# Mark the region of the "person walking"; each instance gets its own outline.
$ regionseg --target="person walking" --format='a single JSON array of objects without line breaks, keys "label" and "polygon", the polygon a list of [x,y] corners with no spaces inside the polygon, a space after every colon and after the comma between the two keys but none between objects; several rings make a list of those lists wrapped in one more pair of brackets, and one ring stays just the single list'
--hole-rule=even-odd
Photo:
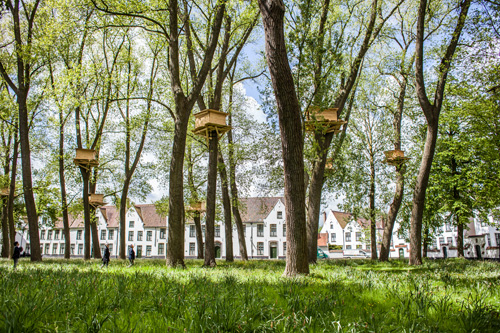
[{"label": "person walking", "polygon": [[14,267],[12,268],[16,269],[17,264],[20,257],[21,251],[22,251],[22,247],[19,247],[19,242],[15,241],[14,246],[14,248],[12,258],[14,261]]},{"label": "person walking", "polygon": [[103,262],[101,267],[102,269],[105,265],[107,269],[110,259],[110,257],[109,244],[105,244],[105,248],[102,260]]},{"label": "person walking", "polygon": [[135,256],[134,245],[130,245],[128,257],[130,263],[128,267],[130,267],[134,265]]}]

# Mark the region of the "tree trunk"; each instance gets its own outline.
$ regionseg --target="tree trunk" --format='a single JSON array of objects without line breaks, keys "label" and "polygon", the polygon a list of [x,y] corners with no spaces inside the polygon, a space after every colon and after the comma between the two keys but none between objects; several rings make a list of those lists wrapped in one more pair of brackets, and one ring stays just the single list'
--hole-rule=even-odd
[{"label": "tree trunk", "polygon": [[404,170],[403,172],[404,165],[396,166],[396,188],[394,197],[392,202],[390,206],[389,213],[386,222],[384,226],[383,236],[380,253],[379,260],[382,261],[388,261],[390,256],[390,247],[395,221],[401,205],[403,197],[404,191]]},{"label": "tree trunk", "polygon": [[126,245],[126,223],[127,201],[127,195],[129,187],[129,181],[126,180],[122,189],[119,214],[120,214],[120,223],[119,221],[120,234],[119,247],[120,245],[119,254],[119,258],[125,260],[127,256],[126,251],[127,250]]},{"label": "tree trunk", "polygon": [[209,134],[209,155],[208,170],[207,193],[206,218],[205,227],[206,225],[205,235],[205,250],[204,267],[216,267],[215,255],[214,234],[215,218],[217,171],[218,139],[218,133],[212,130]]},{"label": "tree trunk", "polygon": [[225,233],[225,238],[226,262],[234,262],[233,245],[232,220],[231,215],[231,201],[229,195],[227,173],[225,163],[221,152],[219,150],[218,157],[218,161],[219,173],[221,181],[221,190],[222,194],[224,215]]},{"label": "tree trunk", "polygon": [[93,255],[94,259],[101,259],[102,257],[100,246],[98,231],[97,224],[98,222],[96,214],[96,208],[94,207],[89,207],[89,211],[91,218],[91,225],[92,245]]},{"label": "tree trunk", "polygon": [[0,198],[2,209],[2,252],[1,254],[3,258],[10,258],[10,235],[8,223],[8,198],[3,196]]},{"label": "tree trunk", "polygon": [[427,126],[427,134],[421,163],[417,177],[413,197],[413,204],[411,217],[410,234],[410,265],[422,265],[422,256],[421,258],[422,246],[421,242],[422,234],[422,221],[425,202],[425,196],[427,187],[435,149],[438,132],[438,123],[436,122]]},{"label": "tree trunk", "polygon": [[375,163],[373,154],[371,154],[370,159],[370,172],[371,170],[370,179],[369,204],[370,216],[370,226],[371,248],[371,260],[377,260],[378,256],[377,255],[377,233],[376,222],[375,199]]},{"label": "tree trunk", "polygon": [[90,233],[91,231],[90,227],[91,223],[89,208],[89,195],[88,197],[89,190],[89,186],[90,170],[85,169],[84,167],[80,167],[80,171],[81,173],[83,186],[82,193],[83,204],[84,216],[84,260],[90,260],[91,256],[90,246],[91,242],[91,237]]},{"label": "tree trunk", "polygon": [[457,249],[458,257],[464,257],[464,226],[460,221],[459,217],[457,216],[458,223],[457,224]]},{"label": "tree trunk", "polygon": [[189,114],[187,111],[179,111],[178,113],[187,114],[186,119],[176,118],[175,125],[171,164],[170,164],[169,187],[169,201],[168,224],[168,232],[167,255],[166,262],[169,267],[185,267],[184,260],[184,239],[183,235],[184,231],[183,226],[184,215],[183,186],[183,166],[186,141],[187,129]]},{"label": "tree trunk", "polygon": [[429,228],[426,226],[424,230],[423,248],[423,257],[426,258],[427,258],[428,254],[428,246],[429,232]]},{"label": "tree trunk", "polygon": [[[16,187],[17,170],[19,150],[19,145],[20,143],[18,139],[18,133],[16,129],[14,136],[14,146],[12,158],[12,163],[10,185],[10,192],[8,198],[8,221],[10,236],[10,243],[12,247],[15,241],[16,233],[15,229],[14,212],[14,203]],[[9,249],[12,250],[12,248]]]},{"label": "tree trunk", "polygon": [[67,202],[67,197],[65,181],[64,151],[64,121],[62,111],[59,114],[60,127],[59,128],[60,133],[59,140],[59,154],[58,158],[59,166],[59,174],[61,197],[62,216],[63,222],[63,230],[65,241],[65,246],[64,259],[70,259],[70,250],[71,242],[69,224],[69,220]]},{"label": "tree trunk", "polygon": [[[246,261],[248,260],[248,256],[247,252],[245,235],[244,231],[245,226],[243,225],[239,209],[239,199],[236,181],[235,169],[234,152],[232,130],[229,130],[227,134],[228,138],[228,147],[229,169],[231,196],[232,201],[231,203],[232,211],[235,223],[237,229],[239,248],[240,252],[241,260]],[[232,116],[233,115],[229,114],[229,126],[232,126]],[[231,87],[230,100],[230,104],[232,104],[232,89]]]},{"label": "tree trunk", "polygon": [[17,96],[17,100],[19,108],[19,133],[22,163],[23,190],[26,210],[28,220],[31,252],[31,261],[42,261],[40,246],[38,227],[38,220],[32,185],[31,153],[30,149],[29,136],[28,111],[27,104],[27,91],[21,91]]},{"label": "tree trunk", "polygon": [[316,263],[317,259],[317,246],[318,238],[319,220],[321,205],[321,197],[324,180],[324,176],[327,154],[333,138],[334,133],[328,133],[324,135],[321,133],[315,133],[315,141],[317,144],[318,148],[316,152],[317,161],[313,164],[312,174],[310,179],[307,212],[307,230],[308,252],[308,257],[309,263]]},{"label": "tree trunk", "polygon": [[304,164],[303,159],[303,140],[300,108],[294,86],[293,79],[288,61],[283,29],[285,8],[283,2],[279,0],[258,0],[265,32],[266,55],[276,99],[282,145],[282,150],[284,166],[285,186],[284,190],[285,196],[287,239],[287,246],[285,276],[295,276],[299,274],[309,274],[305,204]]},{"label": "tree trunk", "polygon": [[195,226],[196,232],[197,250],[198,248],[197,255],[197,259],[203,259],[204,257],[203,232],[202,234],[201,221],[200,212],[196,211],[193,218]]}]

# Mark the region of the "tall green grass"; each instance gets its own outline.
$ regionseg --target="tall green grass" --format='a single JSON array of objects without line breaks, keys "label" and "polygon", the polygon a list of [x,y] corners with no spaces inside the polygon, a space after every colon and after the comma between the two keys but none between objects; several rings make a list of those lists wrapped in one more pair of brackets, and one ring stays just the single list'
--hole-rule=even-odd
[{"label": "tall green grass", "polygon": [[323,261],[312,267],[310,276],[291,279],[282,277],[284,261],[253,261],[228,264],[222,262],[214,269],[201,268],[202,261],[187,261],[187,269],[168,269],[162,260],[138,260],[136,266],[127,269],[125,261],[112,260],[108,269],[100,269],[100,263],[77,260],[47,260],[42,263],[20,262],[19,269],[12,271],[12,261],[0,261],[0,331],[6,332],[249,332],[500,332],[500,264],[459,260],[425,262],[421,267],[408,267],[405,262],[375,263],[362,260],[340,261]]}]

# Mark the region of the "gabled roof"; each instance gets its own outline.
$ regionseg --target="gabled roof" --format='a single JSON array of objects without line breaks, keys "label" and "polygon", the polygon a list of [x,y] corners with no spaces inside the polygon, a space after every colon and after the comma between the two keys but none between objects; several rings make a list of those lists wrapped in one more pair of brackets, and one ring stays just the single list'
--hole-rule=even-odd
[{"label": "gabled roof", "polygon": [[240,206],[239,208],[242,220],[242,222],[246,223],[253,222],[262,222],[270,213],[275,206],[280,201],[284,203],[284,197],[255,197],[251,198],[240,198]]},{"label": "gabled roof", "polygon": [[333,210],[331,211],[338,222],[342,229],[345,229],[346,225],[351,221],[352,215],[349,213],[334,211]]},{"label": "gabled roof", "polygon": [[118,228],[119,224],[119,213],[116,208],[116,206],[111,205],[108,205],[100,207],[100,211],[104,218],[106,222],[108,228]]},{"label": "gabled roof", "polygon": [[76,215],[69,214],[69,222],[70,228],[84,228],[84,219],[83,212],[81,212]]},{"label": "gabled roof", "polygon": [[134,209],[135,208],[145,227],[166,227],[166,223],[167,219],[166,217],[162,217],[156,212],[156,208],[154,204],[141,204],[139,205],[134,205]]}]

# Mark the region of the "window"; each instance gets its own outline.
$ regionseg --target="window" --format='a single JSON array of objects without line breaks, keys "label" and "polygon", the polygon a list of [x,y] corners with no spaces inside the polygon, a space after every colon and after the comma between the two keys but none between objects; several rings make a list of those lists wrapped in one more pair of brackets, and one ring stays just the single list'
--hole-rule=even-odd
[{"label": "window", "polygon": [[444,237],[440,237],[439,240],[440,245],[442,245],[446,242],[445,241]]},{"label": "window", "polygon": [[54,243],[52,249],[52,253],[53,255],[57,254],[57,250],[58,244],[56,243]]},{"label": "window", "polygon": [[283,255],[286,255],[286,242],[283,242]]},{"label": "window", "polygon": [[257,245],[257,255],[264,255],[264,243],[262,242],[258,242]]},{"label": "window", "polygon": [[330,223],[330,229],[334,229],[334,224],[332,223]]},{"label": "window", "polygon": [[283,237],[286,237],[286,224],[283,224]]},{"label": "window", "polygon": [[60,254],[63,255],[64,255],[65,249],[65,245],[63,242],[60,247]]},{"label": "window", "polygon": [[351,232],[346,232],[345,234],[345,238],[346,242],[350,242],[351,240]]},{"label": "window", "polygon": [[113,246],[114,245],[110,244],[108,246],[110,253],[111,255],[113,251]]},{"label": "window", "polygon": [[151,245],[147,245],[146,248],[146,256],[151,256],[152,245],[151,247]]},{"label": "window", "polygon": [[336,241],[336,233],[331,233],[330,238],[331,238],[330,241],[331,243],[335,243]]},{"label": "window", "polygon": [[114,238],[114,230],[109,230],[108,235],[108,240],[113,240]]},{"label": "window", "polygon": [[79,244],[78,247],[78,255],[82,255],[83,253],[83,244]]},{"label": "window", "polygon": [[146,240],[148,241],[152,241],[152,231],[147,231],[147,233]]},{"label": "window", "polygon": [[194,256],[195,254],[195,243],[189,243],[189,254],[190,256]]},{"label": "window", "polygon": [[437,248],[437,240],[435,237],[432,241],[432,246],[433,248]]},{"label": "window", "polygon": [[134,226],[135,222],[133,221],[129,221],[129,228],[134,228]]},{"label": "window", "polygon": [[482,227],[486,227],[487,225],[487,221],[485,219],[481,218],[480,219],[480,226]]},{"label": "window", "polygon": [[106,240],[106,230],[101,230],[101,235],[100,240]]},{"label": "window", "polygon": [[158,246],[158,255],[163,255],[164,253],[164,243],[159,243]]},{"label": "window", "polygon": [[500,233],[495,233],[496,246],[500,246]]},{"label": "window", "polygon": [[350,250],[351,248],[352,250],[352,246],[350,245],[346,245],[346,249]]},{"label": "window", "polygon": [[205,236],[205,228],[206,230],[205,225],[203,225],[202,228],[202,234],[204,238]]},{"label": "window", "polygon": [[487,236],[488,244],[487,246],[493,246],[492,244],[491,237],[491,236],[488,232]]},{"label": "window", "polygon": [[50,244],[45,244],[45,252],[44,250],[45,254],[49,254],[50,250]]},{"label": "window", "polygon": [[26,244],[26,248],[25,251],[26,253],[30,253],[30,244]]},{"label": "window", "polygon": [[52,240],[52,235],[53,231],[51,230],[49,230],[48,233],[47,239],[50,240]]},{"label": "window", "polygon": [[138,245],[137,248],[136,256],[137,258],[141,258],[142,256],[142,245]]},{"label": "window", "polygon": [[264,235],[264,225],[262,224],[258,224],[257,227],[257,237],[263,237]]},{"label": "window", "polygon": [[356,245],[356,249],[362,249],[362,245],[358,245],[360,244]]},{"label": "window", "polygon": [[40,238],[41,240],[45,240],[45,230],[42,230],[41,233]]},{"label": "window", "polygon": [[356,232],[356,241],[359,241],[357,242],[361,241],[361,232]]},{"label": "window", "polygon": [[445,227],[446,232],[451,232],[452,230],[451,225],[447,223],[446,222]]},{"label": "window", "polygon": [[283,219],[283,212],[281,211],[277,211],[277,219]]},{"label": "window", "polygon": [[165,228],[161,228],[160,231],[160,239],[165,239],[166,228],[165,230]]},{"label": "window", "polygon": [[64,232],[61,232],[61,240],[64,240],[65,239],[65,235]]},{"label": "window", "polygon": [[195,237],[195,225],[190,225],[189,228],[189,237]]},{"label": "window", "polygon": [[447,242],[451,247],[453,245],[453,241],[452,237],[447,237]]},{"label": "window", "polygon": [[143,239],[143,231],[138,231],[137,236],[137,241],[142,241]]},{"label": "window", "polygon": [[134,231],[129,231],[128,241],[133,241],[134,235]]},{"label": "window", "polygon": [[371,245],[370,244],[366,244],[366,250],[370,250],[371,249]]},{"label": "window", "polygon": [[55,232],[54,238],[55,240],[59,240],[60,230],[55,230],[54,234]]},{"label": "window", "polygon": [[74,255],[75,249],[75,244],[71,244],[70,247],[70,254],[73,255]]},{"label": "window", "polygon": [[77,233],[77,237],[76,238],[77,240],[81,240],[82,238],[82,230],[78,230]]},{"label": "window", "polygon": [[215,227],[215,237],[220,237],[220,226],[218,225],[216,226]]},{"label": "window", "polygon": [[277,235],[277,228],[276,224],[271,224],[270,227],[270,237],[276,237]]}]

